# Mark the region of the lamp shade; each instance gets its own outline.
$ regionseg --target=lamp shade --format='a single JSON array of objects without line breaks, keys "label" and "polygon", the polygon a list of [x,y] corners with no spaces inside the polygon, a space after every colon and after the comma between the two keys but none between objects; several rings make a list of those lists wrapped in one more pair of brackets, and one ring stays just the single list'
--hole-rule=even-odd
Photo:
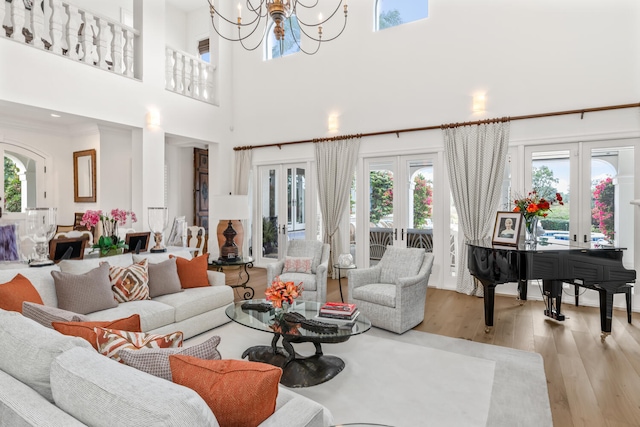
[{"label": "lamp shade", "polygon": [[249,204],[249,199],[247,195],[221,195],[219,196],[213,196],[213,212],[215,217],[220,220],[238,220],[247,219],[250,217]]}]

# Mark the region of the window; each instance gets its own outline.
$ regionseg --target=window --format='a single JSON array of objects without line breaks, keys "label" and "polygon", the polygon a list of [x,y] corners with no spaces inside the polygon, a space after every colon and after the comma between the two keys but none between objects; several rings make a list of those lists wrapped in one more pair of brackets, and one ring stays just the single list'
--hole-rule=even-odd
[{"label": "window", "polygon": [[381,30],[426,18],[428,17],[428,0],[378,0],[376,4],[376,30]]},{"label": "window", "polygon": [[300,28],[296,17],[293,15],[285,21],[284,25],[285,33],[285,37],[283,41],[277,41],[273,31],[275,23],[270,25],[267,31],[266,55],[265,56],[267,60],[289,55],[300,51],[299,42],[300,44]]},{"label": "window", "polygon": [[198,43],[198,52],[201,60],[205,62],[209,62],[210,64],[210,53],[209,40],[207,37],[206,39],[200,40]]}]

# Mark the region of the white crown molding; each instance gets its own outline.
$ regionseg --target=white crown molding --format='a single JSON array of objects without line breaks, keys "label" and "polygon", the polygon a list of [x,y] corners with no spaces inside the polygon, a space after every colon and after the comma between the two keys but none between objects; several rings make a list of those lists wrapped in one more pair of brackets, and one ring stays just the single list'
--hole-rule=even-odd
[{"label": "white crown molding", "polygon": [[47,124],[41,122],[16,118],[6,117],[7,116],[0,118],[0,128],[5,128],[36,133],[41,133],[52,134],[56,136],[70,136],[69,128],[66,126],[59,126]]},{"label": "white crown molding", "polygon": [[510,146],[525,145],[542,145],[558,143],[585,142],[608,140],[623,140],[640,138],[640,130],[636,129],[634,130],[616,131],[600,133],[584,134],[576,134],[557,137],[530,138],[510,140]]}]

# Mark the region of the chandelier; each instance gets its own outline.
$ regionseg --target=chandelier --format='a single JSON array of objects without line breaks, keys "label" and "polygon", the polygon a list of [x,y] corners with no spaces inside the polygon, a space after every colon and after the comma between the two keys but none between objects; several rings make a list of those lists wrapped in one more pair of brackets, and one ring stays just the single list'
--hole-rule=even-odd
[{"label": "chandelier", "polygon": [[[247,20],[243,21],[242,15],[243,11],[242,4],[238,3],[236,19],[229,19],[222,14],[219,7],[214,6],[214,0],[206,0],[209,2],[212,25],[217,34],[224,39],[230,41],[239,41],[245,50],[252,51],[257,49],[265,38],[268,29],[270,25],[269,17],[274,24],[273,31],[275,39],[279,44],[281,56],[284,50],[285,35],[288,30],[292,39],[300,50],[309,55],[315,54],[319,49],[322,43],[334,40],[340,36],[346,27],[347,19],[347,0],[339,0],[334,9],[332,4],[327,18],[323,20],[322,13],[317,14],[317,19],[311,19],[311,16],[320,11],[320,0],[312,0],[307,4],[300,0],[258,0],[246,0],[245,8],[250,16]],[[341,6],[344,11],[344,21],[341,29],[332,32],[330,38],[323,38],[323,26],[336,16]],[[237,37],[224,36],[216,25],[217,20],[219,26],[228,25],[237,26]],[[323,0],[322,11],[326,10],[328,0]],[[250,45],[250,41],[254,41],[255,45]],[[311,40],[303,43],[302,39]],[[332,28],[337,25],[331,23]],[[217,14],[218,20],[214,19]],[[258,34],[254,35],[259,30]]]}]

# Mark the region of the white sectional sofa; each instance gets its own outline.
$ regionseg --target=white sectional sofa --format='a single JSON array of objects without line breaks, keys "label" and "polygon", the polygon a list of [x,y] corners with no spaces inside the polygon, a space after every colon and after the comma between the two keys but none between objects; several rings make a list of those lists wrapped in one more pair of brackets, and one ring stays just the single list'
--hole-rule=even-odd
[{"label": "white sectional sofa", "polygon": [[[217,420],[203,399],[193,390],[117,362],[100,354],[84,339],[61,334],[19,313],[0,309],[0,426],[35,426],[66,427],[79,425],[100,426],[218,426]],[[233,300],[233,292],[224,282],[223,273],[207,271],[211,286],[187,289],[147,300],[119,303],[116,307],[84,314],[89,320],[115,320],[139,313],[142,331],[161,334],[182,331],[185,339],[212,329],[229,321],[223,311]],[[259,425],[263,427],[325,427],[331,424],[331,414],[324,406],[280,386],[274,413]],[[58,301],[52,271],[61,271],[59,266],[32,268],[25,266],[10,269],[5,266],[0,271],[0,283],[10,282],[19,272],[34,285],[46,306],[57,307]],[[125,268],[135,262],[131,253],[117,256],[68,262],[72,264],[63,267],[79,271],[96,268],[103,261]],[[140,254],[154,263],[168,259],[168,254]],[[190,258],[190,252],[174,252],[178,256]]]}]

